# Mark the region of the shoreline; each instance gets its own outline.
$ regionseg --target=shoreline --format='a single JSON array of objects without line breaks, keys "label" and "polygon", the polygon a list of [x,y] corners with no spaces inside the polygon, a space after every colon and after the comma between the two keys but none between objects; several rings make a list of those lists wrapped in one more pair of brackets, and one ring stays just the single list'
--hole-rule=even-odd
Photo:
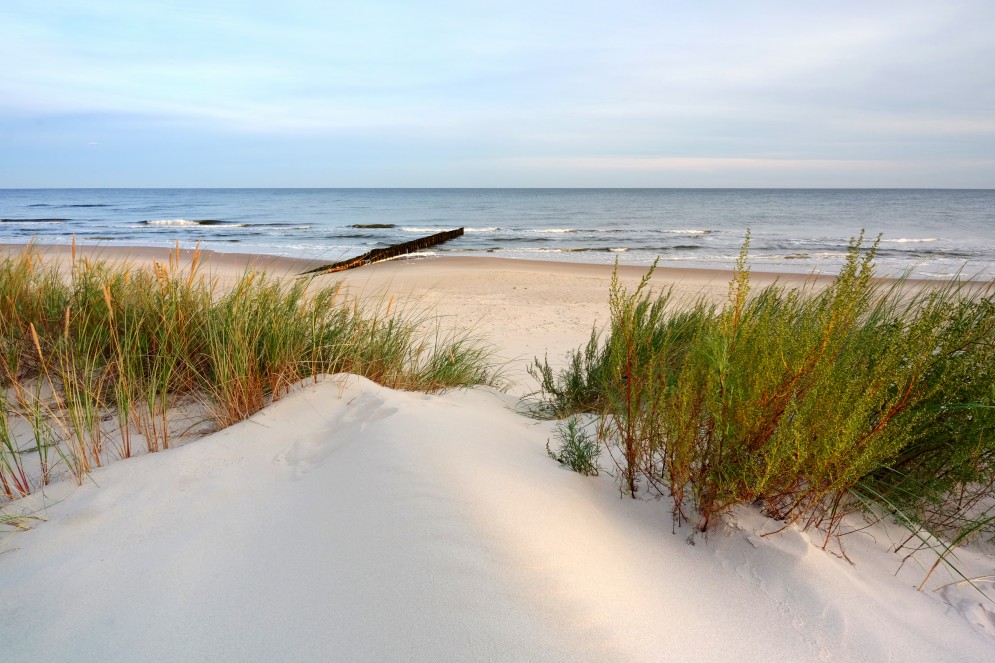
[{"label": "shoreline", "polygon": [[[480,269],[489,268],[513,272],[545,272],[591,277],[610,276],[615,268],[613,264],[483,256],[423,256],[413,254],[334,274],[341,277],[353,273],[378,269],[390,264],[433,264],[455,269],[464,268]],[[179,255],[188,262],[195,251],[199,251],[202,264],[213,265],[226,269],[260,269],[266,271],[271,267],[279,268],[271,273],[288,272],[297,269],[302,271],[331,263],[327,260],[256,253],[224,252],[211,249],[195,249],[179,248]],[[136,245],[92,245],[77,243],[75,249],[77,254],[93,258],[111,260],[164,261],[177,252],[176,248]],[[654,274],[678,281],[691,279],[709,281],[732,278],[733,268],[714,268],[658,266]],[[819,282],[828,282],[836,277],[832,274],[815,274],[804,272],[763,271],[750,269],[751,278],[765,284],[776,280],[793,282],[813,280]],[[68,244],[14,243],[0,243],[0,254],[10,254],[33,246],[40,254],[63,257],[70,256],[74,248]],[[619,273],[625,278],[641,278],[649,269],[651,265],[618,265]],[[925,279],[908,279],[909,283],[942,283]],[[889,282],[897,279],[882,277],[881,282]]]}]

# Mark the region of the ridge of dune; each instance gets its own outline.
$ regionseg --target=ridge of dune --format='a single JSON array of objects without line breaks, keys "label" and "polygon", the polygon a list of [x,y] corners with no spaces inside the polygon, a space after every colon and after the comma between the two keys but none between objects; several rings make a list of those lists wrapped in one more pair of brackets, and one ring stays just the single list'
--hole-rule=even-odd
[{"label": "ridge of dune", "polygon": [[4,649],[11,659],[68,660],[460,660],[983,660],[995,642],[945,606],[863,562],[856,567],[817,548],[796,530],[763,541],[734,521],[695,547],[671,533],[665,507],[654,501],[620,499],[611,477],[586,478],[561,469],[544,454],[552,426],[516,415],[510,398],[485,389],[431,396],[387,390],[361,378],[341,377],[306,386],[247,420],[191,445],[111,465],[94,473],[94,480],[45,509],[49,522],[18,538],[0,558],[5,588],[0,621],[5,626]]}]

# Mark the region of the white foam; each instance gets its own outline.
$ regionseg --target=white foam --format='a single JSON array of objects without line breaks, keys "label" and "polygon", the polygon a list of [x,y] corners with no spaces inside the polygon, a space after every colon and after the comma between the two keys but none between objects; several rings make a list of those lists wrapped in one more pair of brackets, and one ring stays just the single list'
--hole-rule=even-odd
[{"label": "white foam", "polygon": [[927,243],[939,241],[938,238],[901,238],[897,239],[883,239],[881,243]]},{"label": "white foam", "polygon": [[152,226],[197,226],[201,225],[198,221],[180,218],[174,219],[151,219],[145,221],[145,225]]},{"label": "white foam", "polygon": [[[252,224],[244,223],[228,223],[216,220],[191,220],[179,218],[177,219],[158,219],[148,220],[144,222],[144,226],[179,227],[196,227],[225,228],[223,229],[252,227]],[[294,226],[292,227],[280,227],[279,230],[309,229],[309,226]],[[269,227],[264,225],[255,227],[261,229]]]}]

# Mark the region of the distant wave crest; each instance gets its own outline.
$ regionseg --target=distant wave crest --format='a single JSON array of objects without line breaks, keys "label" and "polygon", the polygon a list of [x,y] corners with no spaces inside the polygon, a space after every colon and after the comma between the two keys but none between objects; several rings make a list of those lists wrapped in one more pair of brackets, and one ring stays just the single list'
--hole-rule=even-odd
[{"label": "distant wave crest", "polygon": [[64,223],[70,219],[54,219],[0,219],[0,223]]},{"label": "distant wave crest", "polygon": [[247,224],[227,223],[221,220],[213,219],[196,219],[194,220],[179,218],[173,219],[153,219],[145,220],[143,223],[148,226],[177,227],[211,226],[226,225],[224,226],[242,227]]}]

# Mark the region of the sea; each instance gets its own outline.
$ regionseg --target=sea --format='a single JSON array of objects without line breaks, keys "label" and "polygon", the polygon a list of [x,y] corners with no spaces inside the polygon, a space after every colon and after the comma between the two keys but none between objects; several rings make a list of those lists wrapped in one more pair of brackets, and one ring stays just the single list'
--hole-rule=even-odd
[{"label": "sea", "polygon": [[137,189],[0,189],[0,243],[66,244],[72,241],[98,246],[196,246],[222,252],[257,253],[338,261],[372,250],[462,226],[465,235],[411,257],[478,256],[634,265],[721,268],[732,268],[749,231],[749,265],[756,271],[837,273],[854,238],[863,233],[865,247],[878,241],[876,264],[879,275],[907,274],[919,278],[995,278],[995,190],[903,189]]}]

